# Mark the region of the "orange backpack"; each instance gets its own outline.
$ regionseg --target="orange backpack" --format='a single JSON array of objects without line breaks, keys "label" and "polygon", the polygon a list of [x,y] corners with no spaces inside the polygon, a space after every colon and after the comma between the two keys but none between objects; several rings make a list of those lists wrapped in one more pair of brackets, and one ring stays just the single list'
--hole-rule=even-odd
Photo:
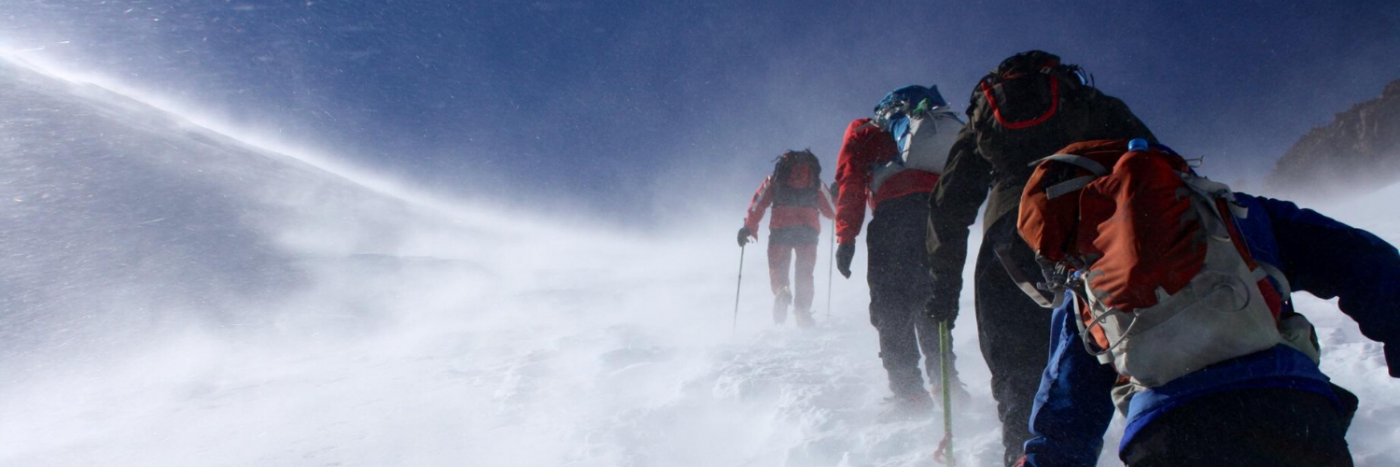
[{"label": "orange backpack", "polygon": [[1017,228],[1044,266],[1060,273],[1061,285],[1073,293],[1084,347],[1141,386],[1154,387],[1218,362],[1267,349],[1282,342],[1277,323],[1282,298],[1267,279],[1268,275],[1252,258],[1233,221],[1248,215],[1242,206],[1236,205],[1230,187],[1196,175],[1185,159],[1164,146],[1138,139],[1089,141],[1073,144],[1040,161],[1024,190]]}]

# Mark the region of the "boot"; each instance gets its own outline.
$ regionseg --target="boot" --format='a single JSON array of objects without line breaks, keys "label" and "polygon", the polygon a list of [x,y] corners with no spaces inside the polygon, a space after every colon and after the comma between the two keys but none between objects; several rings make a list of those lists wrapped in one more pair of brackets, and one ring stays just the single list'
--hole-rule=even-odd
[{"label": "boot", "polygon": [[928,393],[921,391],[916,393],[888,396],[884,401],[884,407],[877,417],[879,421],[886,422],[907,421],[930,417],[933,411],[934,402]]},{"label": "boot", "polygon": [[798,310],[794,309],[793,312],[795,323],[799,328],[811,328],[815,326],[815,322],[809,310]]},{"label": "boot", "polygon": [[785,322],[789,307],[792,301],[792,295],[787,288],[783,288],[776,296],[773,306],[773,320],[776,325],[781,325]]}]

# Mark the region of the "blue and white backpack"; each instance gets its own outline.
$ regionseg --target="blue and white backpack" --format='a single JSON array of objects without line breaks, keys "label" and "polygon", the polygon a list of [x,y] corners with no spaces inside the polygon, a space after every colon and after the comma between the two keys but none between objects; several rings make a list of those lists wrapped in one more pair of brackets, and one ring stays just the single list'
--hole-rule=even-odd
[{"label": "blue and white backpack", "polygon": [[919,170],[937,174],[941,174],[952,146],[964,125],[955,112],[942,97],[935,86],[929,87],[911,85],[896,90],[888,94],[875,109],[876,118],[871,123],[881,126],[894,137],[899,147],[899,155],[892,160],[872,168],[871,193],[876,192],[882,183],[895,174],[905,170]]}]

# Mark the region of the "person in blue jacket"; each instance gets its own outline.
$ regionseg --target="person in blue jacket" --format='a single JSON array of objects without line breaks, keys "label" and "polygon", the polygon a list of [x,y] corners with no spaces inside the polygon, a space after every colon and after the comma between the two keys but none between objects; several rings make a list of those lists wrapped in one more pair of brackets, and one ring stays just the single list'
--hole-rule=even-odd
[{"label": "person in blue jacket", "polygon": [[[1126,389],[1113,367],[1102,364],[1085,350],[1067,299],[1053,311],[1050,354],[1032,410],[1030,425],[1033,437],[1025,443],[1021,465],[1032,467],[1095,466],[1116,404],[1127,420],[1118,455],[1130,467],[1187,466],[1273,467],[1301,466],[1322,467],[1354,465],[1344,437],[1357,405],[1356,397],[1330,382],[1312,358],[1288,345],[1222,362],[1122,399],[1113,395]],[[1378,237],[1289,202],[1236,193],[1236,200],[1250,209],[1247,218],[1235,220],[1255,260],[1277,267],[1288,282],[1282,290],[1306,291],[1323,299],[1339,298],[1339,309],[1357,322],[1363,335],[1382,344],[1390,376],[1400,378],[1400,252]],[[1281,316],[1295,315],[1289,302]]]}]

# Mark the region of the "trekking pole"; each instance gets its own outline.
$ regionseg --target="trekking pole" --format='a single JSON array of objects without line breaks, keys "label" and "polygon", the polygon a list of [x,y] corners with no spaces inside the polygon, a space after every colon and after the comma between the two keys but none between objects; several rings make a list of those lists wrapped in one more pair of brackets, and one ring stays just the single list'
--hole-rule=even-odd
[{"label": "trekking pole", "polygon": [[745,246],[741,244],[741,255],[739,265],[738,279],[736,286],[736,297],[733,318],[732,333],[737,333],[737,319],[739,307],[740,292],[742,283],[742,271]]},{"label": "trekking pole", "polygon": [[832,303],[832,283],[834,264],[834,259],[835,239],[836,235],[835,230],[835,220],[834,217],[831,221],[831,236],[829,252],[828,286],[827,308],[826,319],[829,321],[831,313]]},{"label": "trekking pole", "polygon": [[944,436],[934,454],[936,460],[951,467],[955,467],[956,463],[953,453],[952,428],[951,384],[949,371],[951,350],[950,345],[951,338],[949,324],[946,320],[939,322],[939,344],[940,352],[939,356],[941,368],[941,393],[943,408]]}]

